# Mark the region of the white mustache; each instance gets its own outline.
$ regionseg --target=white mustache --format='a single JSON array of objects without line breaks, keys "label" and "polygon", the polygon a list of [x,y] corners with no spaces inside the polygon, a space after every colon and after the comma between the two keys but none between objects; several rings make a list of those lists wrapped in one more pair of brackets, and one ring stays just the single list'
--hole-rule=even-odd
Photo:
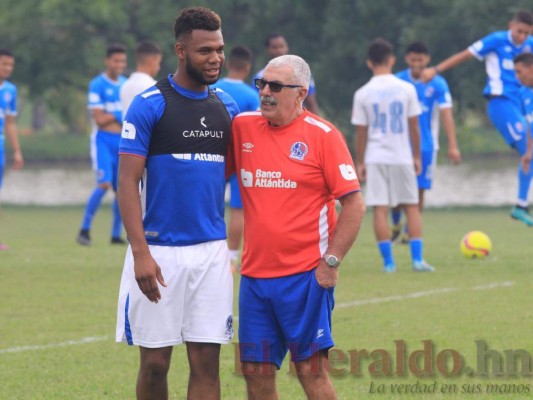
[{"label": "white mustache", "polygon": [[261,96],[260,99],[262,104],[269,105],[277,105],[277,100],[272,96]]}]

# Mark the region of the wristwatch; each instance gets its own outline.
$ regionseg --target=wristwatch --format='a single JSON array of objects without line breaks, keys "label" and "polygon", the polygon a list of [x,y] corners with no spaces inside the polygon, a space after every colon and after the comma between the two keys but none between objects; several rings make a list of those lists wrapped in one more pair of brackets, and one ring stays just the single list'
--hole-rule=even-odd
[{"label": "wristwatch", "polygon": [[324,254],[324,255],[322,258],[325,260],[329,267],[333,268],[337,268],[340,266],[341,260],[334,255],[328,254]]}]

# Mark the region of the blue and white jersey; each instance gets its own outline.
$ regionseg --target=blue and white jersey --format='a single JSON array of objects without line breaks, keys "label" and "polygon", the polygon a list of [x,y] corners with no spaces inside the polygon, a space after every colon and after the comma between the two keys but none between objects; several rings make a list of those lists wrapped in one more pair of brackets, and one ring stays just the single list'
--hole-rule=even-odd
[{"label": "blue and white jersey", "polygon": [[210,87],[214,88],[218,88],[229,94],[236,102],[239,108],[240,112],[255,111],[259,109],[260,105],[258,92],[245,83],[241,80],[226,78],[222,78]]},{"label": "blue and white jersey", "polygon": [[498,31],[490,34],[471,45],[468,49],[474,56],[480,60],[485,60],[486,70],[488,78],[483,93],[485,97],[494,96],[502,96],[510,99],[516,101],[517,92],[521,86],[515,75],[513,59],[520,54],[525,53],[531,53],[533,50],[533,39],[531,36],[519,45],[515,44],[512,40],[511,31]]},{"label": "blue and white jersey", "polygon": [[[263,77],[264,71],[266,67],[256,73],[253,77],[251,81],[251,85],[258,93],[259,91],[255,85],[255,79],[259,79]],[[313,78],[311,74],[310,81],[308,92],[308,95],[312,95],[316,92],[315,83]]]},{"label": "blue and white jersey", "polygon": [[5,122],[6,116],[17,116],[17,91],[16,87],[12,82],[4,81],[0,86],[0,152],[3,152],[5,138],[4,133]]},{"label": "blue and white jersey", "polygon": [[520,91],[520,96],[522,111],[524,115],[529,126],[530,133],[533,138],[533,88],[523,86]]},{"label": "blue and white jersey", "polygon": [[120,98],[120,89],[122,85],[126,80],[126,77],[120,75],[116,81],[109,78],[105,73],[101,73],[90,82],[88,96],[88,110],[102,109],[106,113],[113,114],[116,120],[121,124],[123,120],[122,109]]},{"label": "blue and white jersey", "polygon": [[135,97],[125,117],[119,151],[121,155],[133,155],[146,158],[146,171],[143,181],[143,222],[146,240],[149,244],[175,246],[189,245],[226,238],[226,228],[224,220],[225,168],[228,146],[231,134],[231,119],[239,112],[237,103],[225,92],[207,90],[203,93],[193,92],[177,85],[170,75]]},{"label": "blue and white jersey", "polygon": [[421,151],[432,151],[438,149],[439,109],[452,108],[452,100],[448,85],[444,78],[437,74],[430,82],[424,83],[420,80],[416,80],[411,76],[410,68],[397,73],[396,76],[405,81],[409,82],[415,86],[422,113],[419,117],[419,122],[421,137]]}]

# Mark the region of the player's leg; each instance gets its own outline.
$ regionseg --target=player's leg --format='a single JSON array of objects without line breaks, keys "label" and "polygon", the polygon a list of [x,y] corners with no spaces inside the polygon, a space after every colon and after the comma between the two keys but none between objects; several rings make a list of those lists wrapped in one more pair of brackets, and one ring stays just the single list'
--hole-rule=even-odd
[{"label": "player's leg", "polygon": [[391,240],[394,244],[395,243],[401,238],[402,226],[401,221],[402,211],[401,207],[398,206],[391,209],[391,218],[392,222],[391,235]]},{"label": "player's leg", "polygon": [[243,232],[244,219],[242,207],[242,202],[236,174],[234,174],[229,178],[230,188],[230,203],[229,201],[230,212],[228,226],[228,245],[232,272],[238,272],[240,268],[240,248]]},{"label": "player's leg", "polygon": [[335,390],[329,375],[329,369],[328,350],[321,350],[309,359],[295,363],[298,378],[309,400],[332,400],[336,399]]},{"label": "player's leg", "polygon": [[150,348],[140,347],[140,367],[137,380],[136,390],[137,400],[168,400],[168,386],[167,377],[170,365],[172,351],[173,347],[155,348]]},{"label": "player's leg", "polygon": [[102,134],[97,134],[91,144],[91,154],[93,158],[93,168],[95,169],[97,177],[97,185],[91,194],[87,202],[80,230],[77,239],[78,243],[82,245],[91,245],[90,230],[92,221],[100,206],[103,198],[111,186],[112,179],[111,166],[109,158],[109,154],[106,148],[105,139]]},{"label": "player's leg", "polygon": [[221,344],[228,344],[233,336],[233,280],[230,269],[227,244],[225,240],[217,240],[177,249],[177,254],[180,258],[180,262],[187,271],[186,285],[184,296],[185,303],[183,317],[183,338],[187,345],[187,350],[190,367],[190,372],[188,390],[188,398],[195,399],[220,399],[219,357]]},{"label": "player's leg", "polygon": [[[525,153],[527,140],[527,123],[519,108],[515,103],[508,99],[502,98],[494,98],[489,101],[487,107],[487,112],[490,119],[493,124],[509,146],[516,150],[521,157]],[[517,202],[511,211],[511,217],[520,221],[529,226],[533,226],[533,219],[529,213],[528,208],[528,195],[533,172],[525,173],[522,168],[520,161],[518,167],[518,191]]]},{"label": "player's leg", "polygon": [[435,269],[424,260],[423,254],[422,224],[420,210],[418,204],[405,204],[403,207],[406,215],[409,232],[409,241],[413,270],[416,272],[433,272]]},{"label": "player's leg", "polygon": [[187,342],[187,352],[190,369],[187,398],[194,399],[216,400],[220,398],[219,357],[220,359],[220,344],[212,343],[199,343]]},{"label": "player's leg", "polygon": [[242,362],[242,369],[246,384],[247,390],[247,396],[248,400],[278,400],[279,398],[276,387],[276,374],[277,368],[275,364],[271,363]]},{"label": "player's leg", "polygon": [[382,257],[385,272],[394,272],[396,268],[392,253],[391,233],[388,226],[388,216],[390,201],[390,189],[389,187],[391,166],[387,165],[373,164],[367,164],[366,167],[367,172],[366,201],[368,207],[373,207],[373,221],[374,231],[380,253]]}]

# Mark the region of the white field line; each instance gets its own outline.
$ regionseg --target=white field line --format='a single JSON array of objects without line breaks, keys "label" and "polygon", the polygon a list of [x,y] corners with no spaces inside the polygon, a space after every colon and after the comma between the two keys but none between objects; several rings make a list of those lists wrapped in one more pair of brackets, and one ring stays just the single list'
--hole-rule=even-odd
[{"label": "white field line", "polygon": [[[376,304],[394,301],[398,301],[410,299],[414,299],[453,292],[461,290],[458,288],[443,288],[432,290],[416,292],[403,295],[396,295],[392,296],[363,299],[350,302],[336,304],[334,308],[344,308],[355,307],[372,304]],[[86,337],[81,339],[43,345],[25,346],[0,349],[0,354],[16,353],[54,348],[71,346],[104,341],[108,340],[111,336],[94,336],[92,337]],[[508,280],[503,282],[495,282],[484,285],[472,287],[471,290],[489,290],[504,287],[508,287],[512,286],[516,283]],[[239,316],[235,316],[233,320],[238,320]]]}]

